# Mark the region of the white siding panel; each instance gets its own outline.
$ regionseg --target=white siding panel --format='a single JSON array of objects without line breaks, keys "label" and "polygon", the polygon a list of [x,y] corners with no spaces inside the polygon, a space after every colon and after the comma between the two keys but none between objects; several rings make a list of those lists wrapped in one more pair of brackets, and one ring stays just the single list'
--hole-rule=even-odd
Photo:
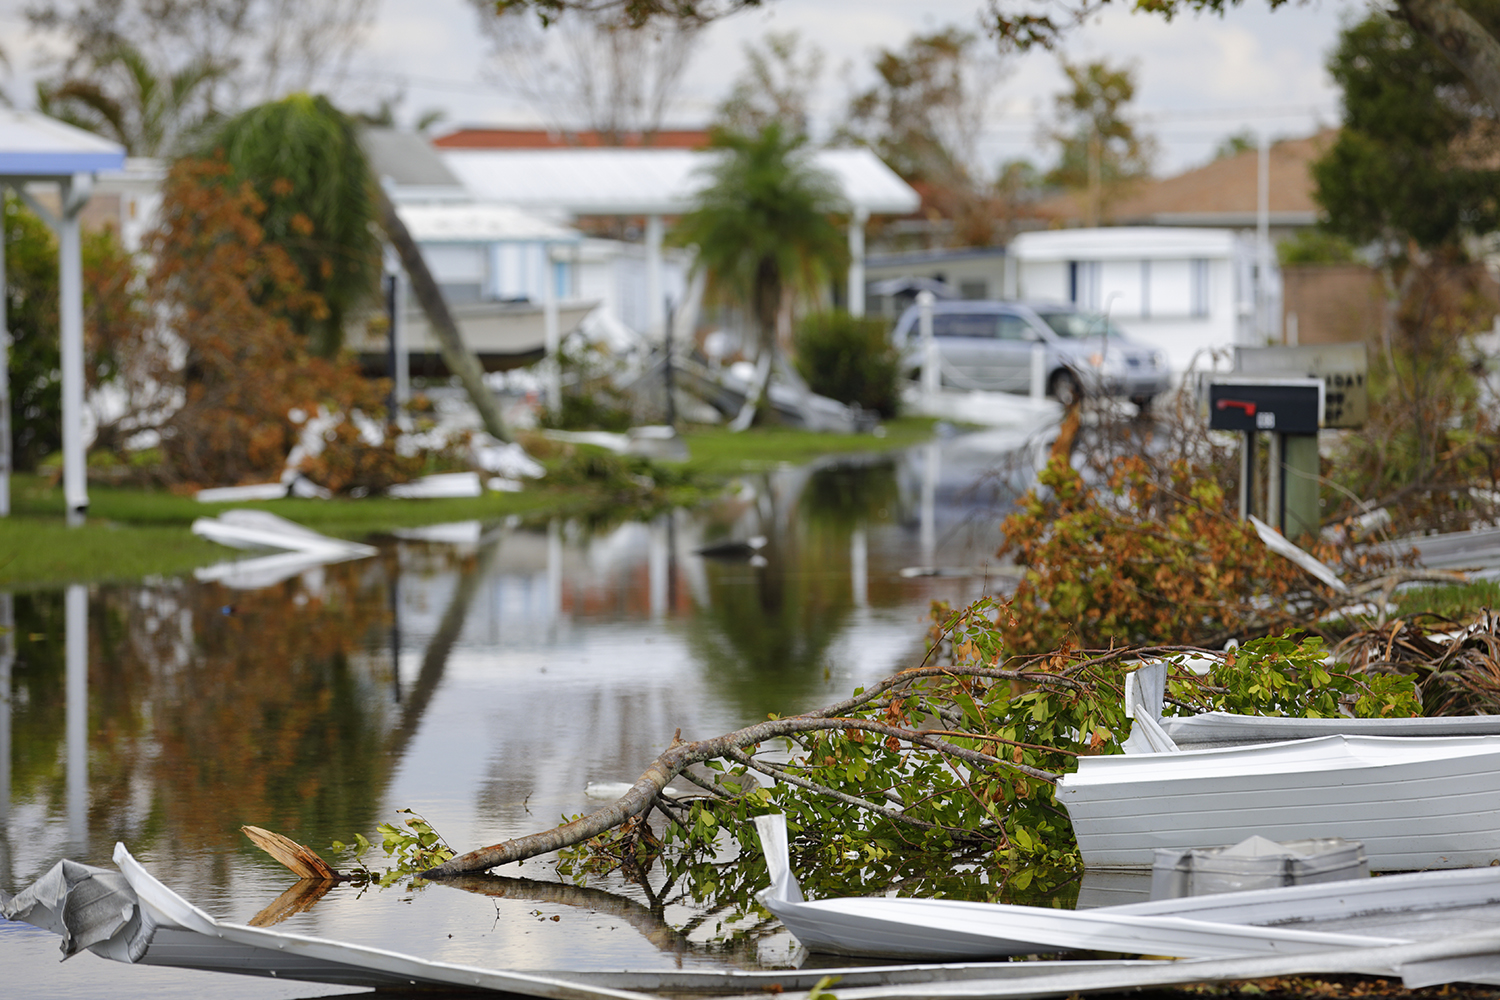
[{"label": "white siding panel", "polygon": [[1070,300],[1069,291],[1069,266],[1067,261],[1055,261],[1037,262],[1023,261],[1021,265],[1021,299],[1032,301],[1066,302]]},{"label": "white siding panel", "polygon": [[1298,744],[1275,744],[1232,751],[1200,751],[1144,757],[1087,759],[1058,785],[1059,799],[1070,813],[1086,865],[1150,866],[1155,847],[1202,847],[1232,844],[1254,833],[1276,840],[1337,836],[1362,841],[1374,871],[1487,865],[1500,857],[1500,737],[1412,738],[1327,737]]},{"label": "white siding panel", "polygon": [[1097,309],[1107,309],[1110,317],[1131,316],[1143,316],[1142,271],[1141,260],[1107,260],[1100,263],[1100,288]]},{"label": "white siding panel", "polygon": [[484,248],[478,245],[448,244],[427,244],[422,246],[422,253],[436,281],[440,284],[482,283],[485,279],[486,267]]},{"label": "white siding panel", "polygon": [[1149,315],[1153,317],[1187,317],[1193,315],[1194,298],[1193,278],[1194,266],[1191,260],[1152,260],[1149,275],[1150,284]]}]

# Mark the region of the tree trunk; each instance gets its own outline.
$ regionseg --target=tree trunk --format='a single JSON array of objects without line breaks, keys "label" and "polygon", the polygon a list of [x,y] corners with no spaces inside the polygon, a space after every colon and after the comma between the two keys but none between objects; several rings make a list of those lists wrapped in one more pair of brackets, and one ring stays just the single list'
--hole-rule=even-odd
[{"label": "tree trunk", "polygon": [[416,243],[399,217],[388,195],[380,185],[375,184],[382,227],[401,260],[411,282],[412,289],[439,344],[442,357],[449,370],[458,376],[480,416],[486,431],[497,440],[509,443],[513,438],[492,395],[484,384],[482,370],[476,356],[466,348],[456,325]]},{"label": "tree trunk", "polygon": [[1396,0],[1398,9],[1414,30],[1431,40],[1469,80],[1476,90],[1496,111],[1500,111],[1500,42],[1453,0]]}]

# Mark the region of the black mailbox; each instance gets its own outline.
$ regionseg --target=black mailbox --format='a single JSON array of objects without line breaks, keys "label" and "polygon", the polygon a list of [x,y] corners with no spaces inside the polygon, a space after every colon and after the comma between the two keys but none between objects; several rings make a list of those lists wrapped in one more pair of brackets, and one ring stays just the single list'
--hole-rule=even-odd
[{"label": "black mailbox", "polygon": [[1212,381],[1208,387],[1208,413],[1210,429],[1248,432],[1261,431],[1282,434],[1317,434],[1321,423],[1323,382],[1311,378],[1255,381]]}]

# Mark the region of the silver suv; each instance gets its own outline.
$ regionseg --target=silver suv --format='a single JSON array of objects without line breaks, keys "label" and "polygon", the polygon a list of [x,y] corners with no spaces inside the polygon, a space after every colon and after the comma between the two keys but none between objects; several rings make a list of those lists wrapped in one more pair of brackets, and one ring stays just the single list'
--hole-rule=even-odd
[{"label": "silver suv", "polygon": [[[1097,313],[1082,312],[1067,304],[950,300],[933,303],[933,334],[937,349],[942,384],[956,388],[1027,393],[1030,389],[1033,345],[1043,346],[1046,392],[1066,404],[1083,394],[1126,397],[1145,410],[1154,396],[1170,388],[1170,373],[1163,353],[1130,338]],[[924,358],[919,325],[920,307],[914,305],[901,314],[892,336],[909,369],[919,369]]]}]

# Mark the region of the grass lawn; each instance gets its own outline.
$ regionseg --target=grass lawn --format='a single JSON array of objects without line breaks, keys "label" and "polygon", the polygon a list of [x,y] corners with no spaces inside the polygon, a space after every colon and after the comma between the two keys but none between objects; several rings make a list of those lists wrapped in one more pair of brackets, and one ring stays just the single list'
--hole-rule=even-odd
[{"label": "grass lawn", "polygon": [[1489,609],[1500,609],[1500,581],[1482,580],[1469,583],[1413,588],[1397,594],[1393,600],[1399,609],[1393,617],[1406,619],[1423,612],[1434,612],[1468,624],[1482,611]]},{"label": "grass lawn", "polygon": [[[235,551],[199,539],[187,530],[193,519],[234,507],[262,508],[334,536],[357,539],[403,527],[456,521],[620,509],[620,493],[606,483],[567,488],[542,484],[520,493],[488,493],[482,497],[433,500],[402,500],[379,497],[322,501],[297,499],[239,504],[206,504],[162,490],[130,489],[91,484],[88,522],[76,529],[65,526],[62,487],[35,475],[15,475],[12,480],[12,516],[0,519],[0,589],[17,590],[52,588],[71,582],[129,581],[146,577],[178,575],[235,555]],[[682,491],[687,499],[699,496],[740,472],[808,461],[823,455],[896,449],[928,439],[934,421],[905,417],[888,423],[886,436],[815,434],[787,428],[754,429],[738,435],[718,428],[687,433],[692,459],[681,469],[697,488]],[[665,497],[656,495],[653,504],[658,507]]]}]

